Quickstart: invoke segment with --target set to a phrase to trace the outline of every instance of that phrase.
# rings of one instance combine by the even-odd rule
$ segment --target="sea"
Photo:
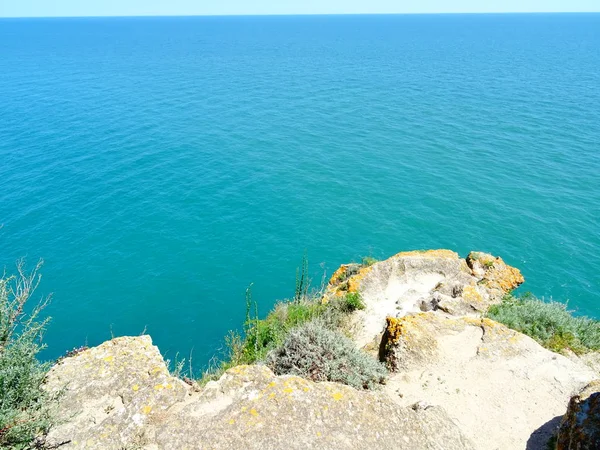
[[[52,293],[43,357],[53,359],[75,347],[96,345],[114,336],[150,334],[167,359],[187,358],[198,371],[223,349],[223,338],[229,329],[240,329],[245,316],[245,291],[250,285],[262,317],[280,300],[294,296],[296,270],[306,254],[313,287],[317,290],[339,265],[369,256],[382,259],[404,250],[447,248],[466,256],[470,250],[487,251],[521,269],[527,281],[521,289],[546,300],[563,301],[577,314],[600,318],[600,14],[470,14],[462,15],[389,15],[0,19],[0,267],[14,274],[16,261],[23,257],[30,268],[43,258],[42,279],[32,301]]]

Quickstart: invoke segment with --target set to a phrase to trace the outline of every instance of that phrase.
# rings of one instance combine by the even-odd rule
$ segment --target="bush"
[[[27,313],[26,304],[38,285],[40,280],[38,273],[41,263],[29,275],[25,273],[22,261],[18,266],[18,275],[10,277],[2,276],[0,280],[0,448],[21,449],[30,448],[33,440],[46,434],[53,422],[50,406],[50,398],[40,387],[49,368],[49,364],[41,364],[35,356],[43,349],[42,336],[48,319],[39,320],[40,313],[47,303],[48,299],[43,300]]]
[[[327,328],[317,321],[313,321],[290,331],[283,345],[279,348],[269,353],[266,364],[278,375],[289,374],[300,376],[313,381],[328,381],[344,383],[359,389],[369,389],[382,382],[387,374],[386,369],[377,361],[355,347],[352,341],[340,333]]]
[[[366,306],[365,305],[359,293],[357,292],[353,292],[346,294],[342,301],[342,308],[344,311],[349,313],[358,310],[364,310]]]
[[[531,337],[550,350],[557,352],[568,349],[578,354],[600,349],[600,322],[586,317],[575,317],[567,309],[567,305],[556,302],[544,302],[530,295],[520,298],[507,296],[501,304],[492,306],[487,313],[488,317]]]

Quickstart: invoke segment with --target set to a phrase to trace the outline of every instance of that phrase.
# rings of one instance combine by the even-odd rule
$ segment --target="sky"
[[[478,12],[600,12],[600,0],[235,0],[234,0],[0,0],[0,17],[128,16],[153,15],[229,15],[266,14],[346,14],[369,13],[455,13]]]

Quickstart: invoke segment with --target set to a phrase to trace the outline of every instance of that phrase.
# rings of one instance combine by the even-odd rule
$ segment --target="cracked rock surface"
[[[52,391],[67,387],[60,404],[65,423],[52,430],[48,439],[49,444],[64,443],[60,449],[95,449],[99,450],[144,449],[309,449],[424,449],[470,450],[475,448],[442,408],[434,406],[423,408],[400,407],[383,392],[364,392],[336,383],[314,383],[295,376],[276,376],[265,366],[239,366],[231,369],[217,382],[211,382],[203,390],[197,390],[170,376],[159,352],[148,336],[118,338],[64,360],[50,371],[46,387]]]

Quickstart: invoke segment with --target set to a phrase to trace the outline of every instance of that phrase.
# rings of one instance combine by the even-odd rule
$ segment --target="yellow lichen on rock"
[[[481,252],[471,252],[466,259],[466,261],[474,276],[480,279],[482,283],[490,290],[497,290],[501,292],[508,292],[514,289],[524,282],[524,278],[522,274],[518,269],[508,265],[499,257],[495,257],[489,254]]]
[[[401,252],[393,256],[393,258],[417,257],[432,258],[442,258],[459,259],[459,255],[455,252],[450,250],[444,249],[436,249],[434,250],[417,250]]]
[[[372,270],[373,266],[367,266],[369,267],[364,267],[360,269],[358,273],[350,277],[348,281],[348,293],[355,293],[359,292],[360,288],[361,282]]]
[[[465,285],[463,288],[462,297],[466,302],[479,304],[483,302],[483,297],[476,287],[471,285]]]
[[[521,272],[516,268],[505,265],[501,258],[498,258],[501,264],[495,265],[487,272],[485,278],[487,281],[487,286],[490,288],[496,288],[506,292],[510,291],[516,288],[525,281]]]

